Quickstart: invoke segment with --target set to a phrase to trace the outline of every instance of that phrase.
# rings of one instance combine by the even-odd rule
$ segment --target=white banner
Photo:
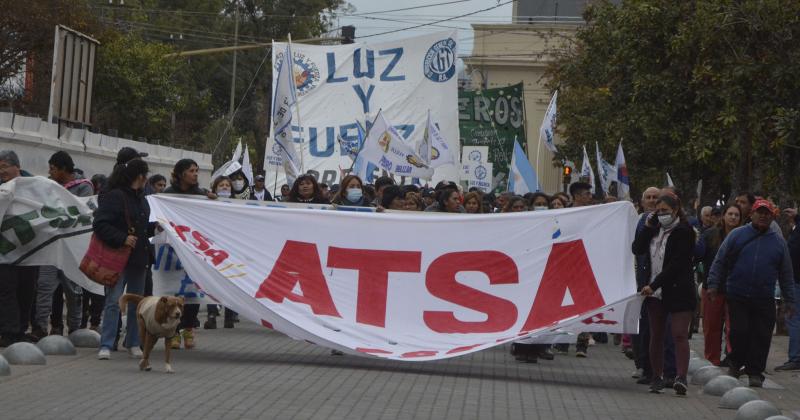
[[[462,146],[462,163],[473,162],[483,163],[484,162],[488,162],[489,146]]]
[[[466,215],[340,212],[254,206],[236,203],[155,195],[149,197],[153,219],[160,222],[186,271],[211,297],[248,318],[298,339],[356,354],[414,361],[431,360],[457,356],[527,337],[562,331],[636,332],[630,319],[639,313],[628,309],[628,301],[637,302],[631,248],[637,216],[631,204],[622,202],[590,207],[496,215]]]
[[[477,187],[478,188],[485,193],[491,192],[493,185],[492,175],[493,173],[493,163],[486,163],[467,161],[469,162],[462,163],[462,180],[466,180],[467,188]]]
[[[0,264],[10,264],[28,266],[50,265],[58,267],[66,277],[82,287],[96,294],[104,294],[103,287],[89,280],[78,268],[81,260],[87,250],[92,231],[93,210],[96,206],[96,196],[88,197],[76,197],[57,183],[46,178],[38,177],[18,177],[0,186],[0,215],[2,219],[0,226]]]
[[[161,233],[153,239],[155,250],[155,260],[151,268],[153,281],[153,296],[170,296],[183,297],[186,304],[213,304],[217,303],[207,296],[204,291],[197,286],[186,272],[173,248],[166,241],[165,234]]]
[[[319,181],[332,185],[341,181],[342,172],[350,168],[352,162],[341,150],[336,138],[340,135],[345,142],[355,141],[358,136],[357,124],[371,123],[380,109],[410,145],[416,145],[423,135],[429,108],[433,122],[437,123],[451,150],[458,150],[459,137],[457,100],[456,43],[457,35],[455,31],[443,31],[416,37],[375,43],[359,43],[340,45],[307,45],[293,43],[294,73],[300,118],[292,120],[292,130],[298,153],[302,153],[304,171],[315,173]],[[275,157],[279,151],[271,132],[266,146],[265,170],[275,170],[280,160]],[[272,51],[273,77],[277,75],[285,50],[285,43],[274,43]],[[458,168],[447,164],[435,171],[434,182],[442,179],[457,180]],[[281,169],[276,170],[278,186],[285,183],[285,174]],[[410,185],[411,177],[397,180]],[[373,165],[374,173],[380,176],[380,169]],[[273,93],[276,82],[273,78]]]

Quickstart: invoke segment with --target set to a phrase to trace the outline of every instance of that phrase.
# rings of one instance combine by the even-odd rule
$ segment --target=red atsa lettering
[[[177,225],[170,221],[170,224],[176,233],[183,241],[188,243],[211,259],[212,264],[216,266],[220,264],[230,257],[226,251],[212,248],[213,242],[207,238],[198,231],[193,231],[189,226]],[[187,234],[190,234],[191,241],[187,238]]]

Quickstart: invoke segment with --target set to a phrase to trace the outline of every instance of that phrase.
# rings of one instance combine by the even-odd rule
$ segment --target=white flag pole
[[[300,175],[305,174],[304,167],[304,141],[303,130],[301,122],[300,112],[299,105],[299,97],[296,92],[296,85],[294,85],[294,62],[293,57],[289,57],[289,61],[290,65],[289,68],[291,72],[290,77],[291,75],[292,90],[295,91],[295,111],[297,118],[297,124],[299,128],[301,142],[300,159]],[[291,35],[289,32],[288,37],[288,42],[290,51],[291,53]],[[291,54],[293,55],[293,51]]]

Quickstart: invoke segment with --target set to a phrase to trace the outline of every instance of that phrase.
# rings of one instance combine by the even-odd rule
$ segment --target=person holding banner
[[[330,203],[322,197],[322,192],[316,179],[311,174],[303,174],[296,179],[289,193],[287,202],[302,203],[327,204]]]
[[[25,336],[31,316],[31,310],[35,296],[35,286],[38,275],[39,267],[35,266],[23,266],[7,264],[0,264],[0,347],[5,347],[20,341],[36,341],[35,337]],[[9,182],[18,177],[24,176],[20,166],[19,158],[13,150],[1,150],[0,155],[0,184]]]
[[[231,180],[228,176],[219,176],[212,182],[212,192],[223,198],[230,198],[232,189]],[[219,310],[219,305],[213,304],[207,304],[207,319],[203,326],[204,329],[217,329],[217,322],[216,318],[220,315]],[[226,307],[224,310],[224,328],[234,328],[235,319],[238,314]]]
[[[378,210],[382,208],[392,210],[405,210],[405,195],[402,189],[396,185],[391,185],[384,188],[382,193],[380,206]]]
[[[105,288],[105,303],[101,327],[101,338],[98,359],[108,360],[117,335],[120,312],[119,301],[127,286],[127,292],[142,295],[144,291],[146,271],[149,261],[148,238],[152,237],[156,224],[149,222],[150,208],[143,194],[143,189],[147,181],[148,164],[139,159],[134,159],[126,163],[116,165],[109,180],[107,191],[98,197],[98,208],[95,212],[93,224],[94,235],[99,239],[112,248],[130,247],[132,249],[126,266],[120,278],[114,286]],[[127,316],[127,332],[124,345],[131,357],[142,357],[136,316]],[[128,314],[135,314],[136,306],[132,302],[128,308]]]
[[[527,203],[525,199],[521,196],[512,196],[508,201],[503,209],[503,213],[507,213],[528,211]]]
[[[660,394],[665,386],[663,374],[664,368],[665,329],[668,324],[667,319],[671,317],[671,335],[675,344],[676,377],[672,386],[677,395],[686,395],[688,387],[686,379],[689,357],[688,332],[696,304],[693,276],[693,252],[695,244],[695,234],[688,222],[676,195],[664,191],[657,202],[655,211],[648,216],[643,229],[637,231],[631,250],[636,255],[649,254],[651,263],[649,283],[642,288],[641,294],[647,297],[645,303],[650,325],[650,361],[652,372],[651,392]]]
[[[216,194],[199,187],[198,178],[199,165],[193,160],[186,158],[178,161],[174,166],[171,176],[171,184],[168,188],[164,190],[164,194],[204,195],[212,199],[218,198]],[[178,329],[181,333],[175,335],[172,339],[171,345],[172,349],[180,349],[181,341],[183,339],[184,348],[191,349],[195,347],[194,338],[194,328],[199,327],[198,313],[200,304],[186,304],[182,315],[181,322]]]

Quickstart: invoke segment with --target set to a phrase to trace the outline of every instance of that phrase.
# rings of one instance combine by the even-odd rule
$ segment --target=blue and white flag
[[[364,160],[359,164],[371,163],[391,174],[430,180],[434,171],[417,155],[412,146],[405,142],[400,134],[386,119],[380,111],[368,134],[363,147],[358,156],[357,160]]]
[[[583,159],[580,177],[583,178],[588,179],[591,186],[591,191],[593,195],[595,192],[595,179],[594,174],[591,167],[590,162],[587,151],[583,145]]]
[[[275,144],[273,148],[281,158],[287,178],[287,182],[291,185],[301,171],[300,159],[294,145],[294,139],[292,131],[293,109],[296,104],[297,99],[291,48],[291,44],[287,43],[278,71],[273,99],[272,112],[272,121]]]
[[[535,192],[540,190],[538,182],[538,178],[536,173],[516,138],[514,139],[514,147],[510,167],[510,173],[508,185],[508,191],[518,195],[523,195],[530,192]]]
[[[434,124],[431,118],[431,114],[429,110],[424,134],[417,146],[417,155],[433,169],[446,164],[455,164],[455,160],[451,150],[436,124]]]
[[[620,199],[630,199],[630,181],[623,151],[622,142],[620,141],[617,152],[615,162],[618,183],[617,188],[617,197]]]
[[[547,108],[540,130],[540,135],[544,142],[545,146],[553,153],[557,153],[557,149],[554,143],[554,139],[557,113],[557,99],[558,91],[555,91]]]
[[[617,181],[617,171],[615,166],[604,160],[599,148],[599,146],[596,141],[596,154],[598,174],[600,178],[600,185],[604,193],[608,193],[611,183]]]

